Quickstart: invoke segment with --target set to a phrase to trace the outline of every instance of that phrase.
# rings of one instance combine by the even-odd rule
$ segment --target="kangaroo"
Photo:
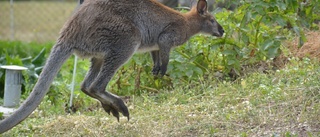
[[[212,15],[207,12],[207,4],[206,0],[199,0],[196,6],[192,8],[189,12],[183,14],[167,7],[154,0],[86,0],[76,11],[65,24],[62,28],[56,43],[53,47],[36,84],[32,92],[23,104],[10,116],[1,121],[0,126],[0,134],[12,128],[30,115],[37,107],[47,92],[54,78],[57,74],[63,63],[73,54],[82,57],[91,59],[91,66],[81,85],[81,90],[87,95],[100,101],[105,111],[110,115],[110,113],[119,120],[119,113],[121,113],[129,119],[129,112],[127,107],[120,97],[106,91],[106,87],[118,68],[122,66],[134,53],[139,51],[146,52],[151,52],[152,58],[154,65],[152,72],[155,75],[165,75],[169,59],[169,53],[171,48],[182,44],[187,41],[190,37],[198,33],[204,33],[219,37],[223,35],[224,31]]]

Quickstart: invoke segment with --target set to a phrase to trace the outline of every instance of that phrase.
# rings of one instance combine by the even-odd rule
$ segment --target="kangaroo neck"
[[[196,34],[200,32],[201,30],[201,25],[199,24],[199,20],[197,16],[189,12],[193,12],[194,11],[191,11],[182,15],[186,18],[187,22],[187,27],[188,31],[187,32],[187,36],[188,38],[191,37]]]

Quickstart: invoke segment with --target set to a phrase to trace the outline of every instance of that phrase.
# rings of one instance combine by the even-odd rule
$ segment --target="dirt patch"
[[[307,30],[305,31],[306,41],[301,48],[300,46],[299,48],[299,39],[297,38],[294,39],[296,40],[284,42],[287,48],[288,48],[291,55],[291,57],[295,57],[302,58],[307,57],[316,59],[320,59],[320,30],[309,31]],[[287,55],[282,54],[275,58],[271,64],[272,67],[273,65],[273,68],[280,69],[284,67],[289,62],[288,57]],[[320,29],[320,24],[318,24],[318,25]],[[268,70],[267,67],[266,70]]]
[[[293,54],[298,57],[300,58],[307,57],[316,58],[320,59],[320,31],[318,30],[314,31],[312,31],[306,32],[306,38],[307,40],[301,48],[298,48],[298,40],[295,40],[292,44],[293,47],[290,48]],[[320,23],[318,26],[320,27]]]

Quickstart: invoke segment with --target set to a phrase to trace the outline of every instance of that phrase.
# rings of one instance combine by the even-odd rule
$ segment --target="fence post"
[[[15,31],[14,28],[14,13],[13,4],[13,0],[10,0],[10,34],[11,32],[10,36],[10,40],[14,40]]]
[[[77,63],[77,56],[75,56],[74,62],[74,66],[72,79],[71,88],[71,93],[69,103],[69,111],[72,112],[73,98],[74,94],[75,80],[76,73]],[[79,0],[79,5],[83,3],[84,0]]]

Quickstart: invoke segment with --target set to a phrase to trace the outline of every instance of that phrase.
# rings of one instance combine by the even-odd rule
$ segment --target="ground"
[[[174,85],[176,88],[169,90],[161,90],[158,94],[144,93],[138,96],[132,96],[127,104],[129,108],[131,117],[129,122],[123,116],[119,122],[113,117],[105,113],[98,102],[92,101],[94,103],[86,109],[70,114],[61,112],[61,107],[51,108],[50,102],[44,101],[32,115],[16,127],[1,136],[244,136],[242,137],[251,136],[284,136],[288,137],[295,136],[320,136],[320,120],[319,116],[320,112],[320,79],[319,75],[320,69],[318,59],[320,56],[320,31],[307,31],[307,40],[302,48],[297,49],[297,42],[293,42],[286,46],[292,46],[290,53],[299,58],[290,58],[282,68],[266,73],[257,72],[246,75],[234,81],[224,81],[218,80],[211,76],[205,78],[201,78],[197,81],[191,81],[186,85]]]
[[[293,53],[298,57],[306,57],[319,58],[320,60],[320,31],[318,30],[314,30],[316,31],[307,31],[306,36],[307,40],[301,48],[297,48],[298,44],[298,40],[297,40],[291,44],[293,44],[292,47]],[[320,23],[319,26],[320,28]]]
[[[313,57],[320,58],[320,35],[319,31],[311,31],[306,34],[307,36],[307,40],[308,40],[300,50],[298,50],[297,55],[298,56],[300,57],[307,56]]]

